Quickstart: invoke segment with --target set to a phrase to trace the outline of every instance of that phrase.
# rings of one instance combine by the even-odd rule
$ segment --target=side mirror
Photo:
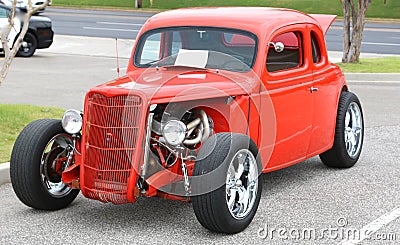
[[[283,52],[285,47],[283,43],[282,42],[278,42],[274,43],[273,42],[269,42],[268,45],[272,45],[277,53],[279,53]]]

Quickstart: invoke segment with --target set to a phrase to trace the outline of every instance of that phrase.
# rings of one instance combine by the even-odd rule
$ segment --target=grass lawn
[[[153,4],[151,7],[150,0],[143,0],[143,5],[144,9],[148,8],[161,9],[170,9],[186,7],[213,6],[265,6],[290,8],[302,11],[308,13],[324,13],[335,14],[341,16],[342,12],[340,1],[334,0],[152,0]],[[53,5],[58,6],[96,7],[104,7],[127,8],[131,9],[134,8],[135,0],[53,0]],[[380,18],[400,18],[400,0],[387,0],[387,4],[385,6],[382,0],[373,0],[367,12],[367,17]]]
[[[135,0],[53,0],[52,2],[52,6],[63,6],[84,7],[109,7],[122,8],[126,8],[133,9],[135,5]]]
[[[337,65],[341,67],[344,72],[370,73],[400,73],[400,58],[398,57],[387,57],[383,58],[361,58],[359,64],[349,64],[337,63]]]
[[[61,118],[65,110],[61,109],[48,107],[42,107],[27,105],[14,105],[0,104],[0,163],[8,162],[10,159],[11,151],[14,143],[18,135],[23,128],[29,123],[37,119],[46,118]]]

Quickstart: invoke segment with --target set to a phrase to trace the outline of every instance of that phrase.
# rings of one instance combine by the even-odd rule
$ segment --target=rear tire
[[[230,234],[241,232],[250,224],[257,210],[260,200],[262,189],[262,171],[261,162],[256,144],[245,135],[226,133],[219,133],[211,137],[204,143],[199,152],[194,168],[193,176],[198,178],[192,188],[194,195],[193,200],[193,208],[196,216],[201,225],[211,231]]]
[[[349,168],[355,165],[360,156],[362,148],[364,136],[364,124],[363,115],[360,102],[356,95],[350,92],[345,91],[341,93],[338,108],[335,135],[333,147],[329,150],[321,154],[320,153],[320,158],[326,166],[338,168]]]
[[[25,36],[18,52],[17,55],[21,57],[32,57],[35,52],[38,46],[36,36],[33,34],[29,32],[27,32]],[[24,44],[25,42],[26,46],[24,48]]]
[[[65,133],[61,125],[61,121],[52,119],[42,119],[31,123],[23,129],[16,141],[12,152],[10,164],[10,175],[12,184],[14,191],[21,202],[30,207],[43,210],[56,210],[61,209],[67,206],[75,199],[80,190],[72,189],[61,182],[61,174],[51,167],[59,163],[58,160],[66,157],[63,151],[69,140],[70,136]]]

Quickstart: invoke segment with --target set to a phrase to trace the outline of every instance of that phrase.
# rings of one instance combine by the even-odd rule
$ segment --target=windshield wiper
[[[161,67],[167,70],[178,69],[185,69],[189,68],[194,70],[209,71],[209,69],[207,68],[193,66],[187,65],[189,66],[183,65],[166,65]]]
[[[148,66],[149,64],[149,66],[154,64],[160,61],[161,60],[154,60],[156,61],[151,61],[147,63],[143,64],[143,66]]]

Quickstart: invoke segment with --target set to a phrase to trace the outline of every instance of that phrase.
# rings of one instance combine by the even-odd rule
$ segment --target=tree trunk
[[[350,36],[350,27],[351,19],[350,4],[350,0],[341,0],[342,4],[343,11],[344,15],[343,30],[344,33],[343,38],[343,54],[342,61],[343,63],[347,63],[347,55],[349,52],[350,47],[351,43]]]
[[[343,9],[344,17],[344,35],[343,52],[342,63],[358,63],[359,59],[362,42],[363,33],[365,24],[365,20],[366,12],[369,6],[370,0],[358,0],[357,9],[354,4],[354,0],[341,0]],[[350,21],[353,28],[351,32],[350,25]]]

